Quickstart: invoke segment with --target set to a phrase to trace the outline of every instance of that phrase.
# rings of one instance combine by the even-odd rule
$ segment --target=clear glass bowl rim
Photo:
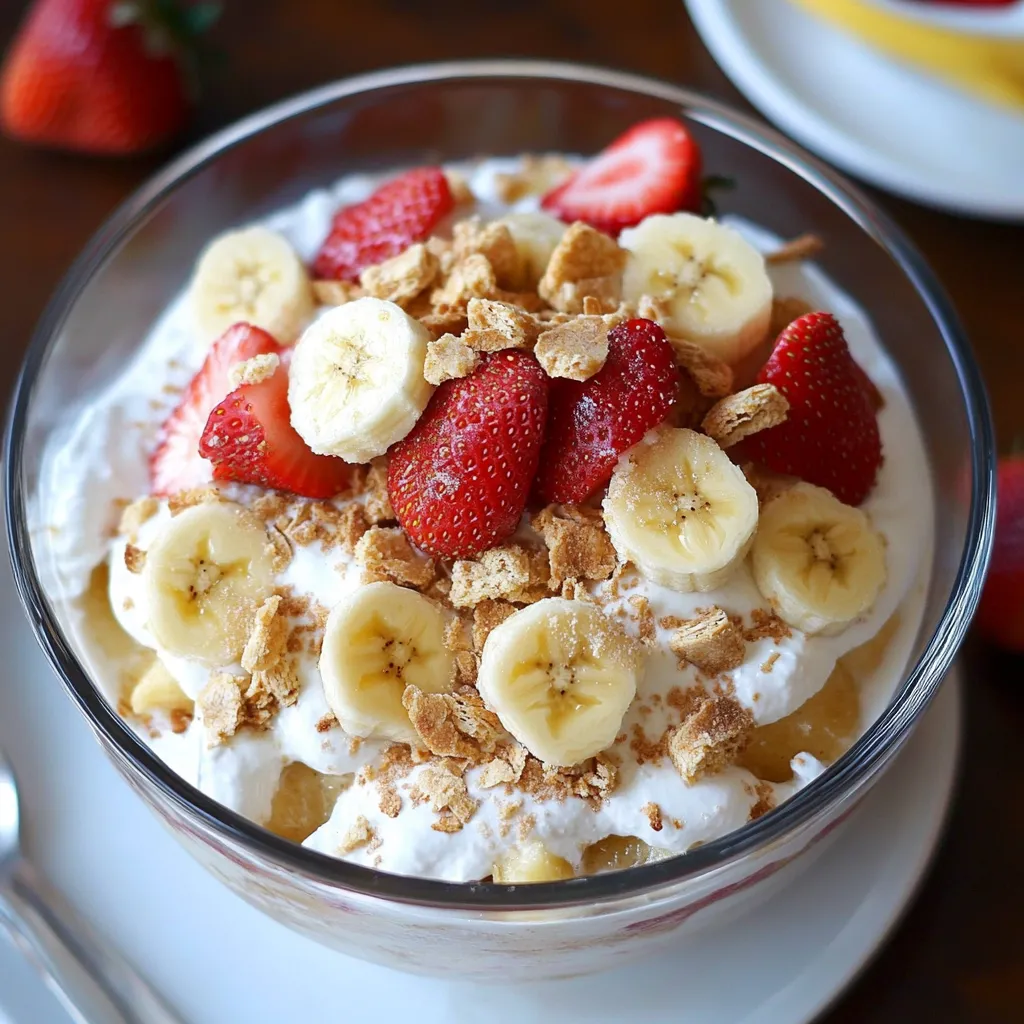
[[[412,65],[339,80],[265,108],[204,139],[158,172],[117,208],[73,263],[47,306],[33,334],[16,387],[6,429],[4,495],[8,543],[18,592],[44,653],[91,726],[124,761],[182,813],[255,856],[344,889],[390,901],[456,910],[526,911],[608,903],[656,891],[722,867],[779,840],[864,781],[908,733],[938,689],[965,634],[978,601],[991,550],[995,509],[994,435],[983,381],[953,307],[920,254],[892,221],[843,177],[770,128],[692,91],[657,79],[580,64],[523,60],[481,60]],[[212,800],[177,776],[131,731],[100,694],[62,634],[36,574],[31,553],[21,467],[29,406],[48,348],[78,296],[98,270],[156,205],[178,186],[232,146],[284,120],[344,98],[384,88],[460,80],[519,79],[586,84],[642,94],[677,104],[690,118],[770,156],[823,193],[885,249],[911,281],[940,329],[959,380],[970,432],[972,480],[967,536],[950,599],[920,658],[905,678],[901,695],[836,764],[772,813],[684,855],[614,873],[520,887],[483,883],[454,883],[385,873],[335,859],[276,836]]]

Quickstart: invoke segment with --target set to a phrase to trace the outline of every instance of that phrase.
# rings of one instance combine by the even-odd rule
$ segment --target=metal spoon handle
[[[182,1024],[181,1019],[171,1011],[130,964],[51,888],[38,875],[27,862],[21,861],[0,877],[0,923],[35,965],[76,1024]]]

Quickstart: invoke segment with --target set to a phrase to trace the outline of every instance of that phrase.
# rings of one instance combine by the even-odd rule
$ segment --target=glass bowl
[[[983,384],[951,307],[920,257],[892,222],[844,180],[778,135],[727,108],[673,85],[606,70],[556,63],[489,61],[430,65],[380,72],[332,84],[260,112],[224,130],[177,159],[121,206],[79,257],[50,302],[29,348],[8,424],[5,467],[8,536],[20,597],[49,661],[121,773],[196,858],[244,898],[295,929],[345,952],[410,970],[501,981],[602,970],[682,932],[692,933],[739,911],[793,876],[878,779],[930,704],[960,644],[979,596],[991,543],[994,501],[993,441]],[[787,238],[812,229],[827,242],[819,262],[869,313],[903,375],[924,433],[938,499],[934,510],[935,552],[923,621],[907,670],[885,712],[838,762],[778,810],[682,856],[614,873],[534,885],[458,884],[393,875],[332,859],[270,834],[183,782],[137,738],[95,688],[71,641],[65,612],[40,583],[47,537],[29,527],[43,447],[62,414],[116,374],[160,312],[187,282],[196,255],[211,235],[287,204],[349,172],[526,152],[593,152],[634,121],[662,115],[686,117],[704,150],[707,167],[737,179],[725,207]]]

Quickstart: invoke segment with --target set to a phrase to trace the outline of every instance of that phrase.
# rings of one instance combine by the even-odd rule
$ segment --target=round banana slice
[[[418,738],[401,700],[407,684],[429,693],[450,692],[454,676],[454,655],[443,645],[445,618],[439,606],[415,591],[387,582],[376,582],[362,587],[333,607],[327,620],[319,667],[326,700],[344,730],[352,736],[385,738],[400,742],[416,742]]]
[[[829,490],[801,482],[784,491],[763,508],[751,558],[753,575],[759,590],[786,623],[809,634],[836,634],[871,608],[886,580],[885,542],[863,510],[843,504]]]
[[[550,765],[572,766],[612,745],[636,690],[643,663],[642,650],[592,604],[549,597],[515,613],[490,632],[483,649],[477,684],[484,701],[498,716],[505,728],[534,755]]]
[[[230,501],[193,505],[170,520],[149,548],[142,571],[149,618],[148,625],[156,641],[168,652],[217,668],[237,661],[250,634],[257,608],[271,594],[273,583],[272,558],[265,530],[256,518],[241,506]]]
[[[564,859],[553,854],[539,840],[530,840],[507,851],[496,860],[492,869],[492,878],[495,883],[506,884],[540,883],[571,878],[575,876],[572,865]]]
[[[565,223],[542,211],[527,211],[508,214],[500,220],[509,230],[516,248],[522,258],[528,285],[534,287],[543,275],[553,252],[567,229]]]
[[[289,399],[292,425],[315,453],[338,456],[351,463],[365,463],[380,455],[411,430],[427,405],[434,388],[424,379],[424,365],[429,334],[425,327],[394,303],[368,296],[329,310],[304,332],[294,350],[289,373]]]
[[[621,559],[632,561],[644,576],[661,585],[683,592],[712,590],[722,585],[742,562],[758,524],[758,496],[741,471],[711,438],[688,429],[662,428],[651,433],[621,458],[613,474],[603,506],[607,531]]]
[[[191,285],[191,297],[195,316],[200,328],[212,338],[218,336],[235,323],[245,321],[266,330],[282,343],[292,343],[313,314],[315,305],[310,280],[303,264],[286,239],[278,233],[257,226],[221,234],[207,246],[197,262]]]
[[[623,275],[623,299],[634,304],[645,294],[661,302],[670,312],[661,322],[667,333],[698,344],[725,363],[737,364],[766,337],[771,315],[773,292],[762,255],[736,231],[712,220],[685,213],[653,215],[620,235],[619,244],[629,251]]]

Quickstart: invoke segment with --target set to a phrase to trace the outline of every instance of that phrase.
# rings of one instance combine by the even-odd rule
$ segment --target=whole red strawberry
[[[184,126],[189,110],[196,38],[215,18],[216,8],[209,4],[182,4],[174,0],[38,0],[23,24],[7,56],[0,81],[0,123],[6,133],[23,141],[99,154],[128,154],[146,150],[176,134]]]
[[[552,379],[547,439],[541,455],[535,491],[542,502],[580,503],[609,480],[620,455],[642,439],[645,433],[662,422],[679,396],[680,378],[673,351],[661,327],[648,319],[635,319],[618,325],[609,334],[609,353],[601,371],[582,382],[562,378]]]
[[[658,118],[636,124],[585,164],[568,179],[543,196],[542,207],[566,222],[581,220],[598,229],[614,236],[623,228],[635,225],[651,214],[701,210],[702,198],[701,180],[702,160],[698,146],[684,125],[672,118]]]
[[[998,496],[994,544],[991,565],[975,621],[980,632],[993,642],[1009,650],[1024,652],[1024,455],[1001,459],[998,471]]]
[[[391,448],[388,470],[388,493],[397,518],[415,545],[432,554],[450,558],[468,558],[502,542],[517,529],[537,466],[548,408],[548,379],[531,354],[512,350],[490,354],[470,376],[445,382],[438,388],[413,431]]]
[[[282,349],[270,334],[248,323],[240,323],[232,326],[213,343],[199,371],[190,382],[176,408],[161,427],[156,448],[150,459],[150,476],[152,493],[165,496],[208,484],[212,478],[211,466],[199,453],[199,445],[210,411],[230,389],[229,374],[234,366],[257,355],[282,353]]]
[[[286,367],[280,364],[271,376],[258,382],[241,385],[215,406],[209,415],[199,445],[199,455],[213,462],[213,479],[250,483],[286,491],[312,498],[330,498],[342,491],[349,481],[350,466],[337,457],[314,454],[291,425],[288,397],[288,377]]]
[[[411,244],[427,238],[435,226],[454,206],[454,200],[446,177],[439,167],[425,167],[409,171],[383,185],[364,201],[341,209],[334,217],[331,230],[313,263],[313,272],[318,278],[357,281],[362,269],[381,262],[400,253]]]
[[[798,318],[783,330],[767,363],[758,374],[758,382],[774,384],[790,402],[786,422],[755,435],[743,443],[743,454],[777,472],[793,475],[832,491],[842,501],[853,506],[861,503],[873,488],[882,460],[882,448],[873,398],[863,380],[863,372],[852,358],[840,324],[830,313],[814,312]]]

